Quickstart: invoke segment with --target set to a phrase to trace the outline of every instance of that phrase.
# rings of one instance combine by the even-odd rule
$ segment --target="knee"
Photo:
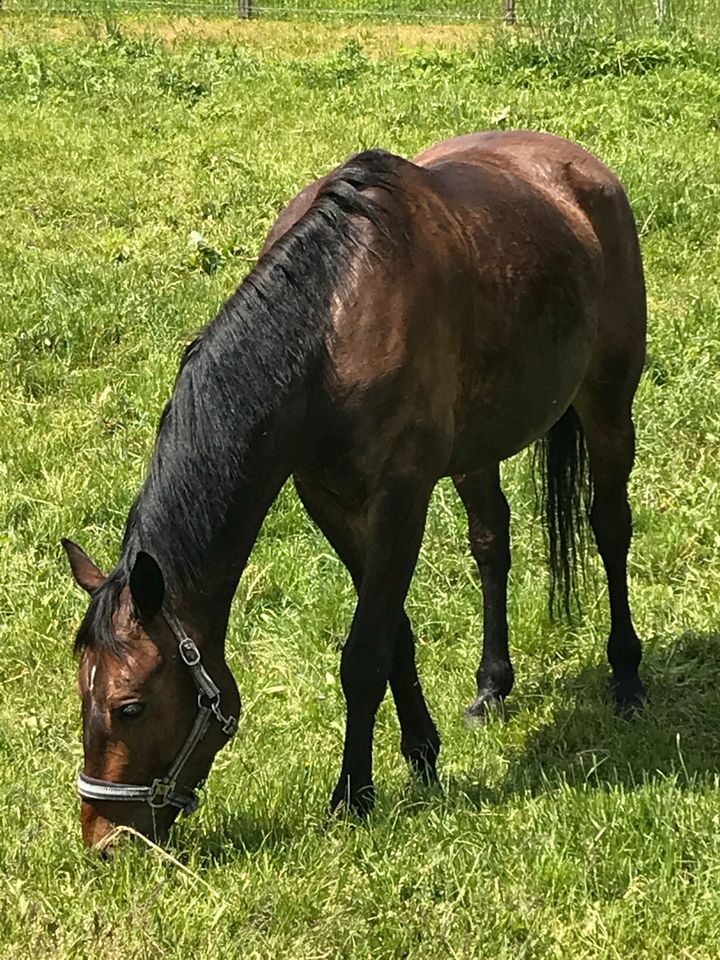
[[[342,689],[348,704],[366,704],[375,710],[385,694],[391,666],[389,652],[385,649],[365,649],[348,641],[342,653],[340,674]]]

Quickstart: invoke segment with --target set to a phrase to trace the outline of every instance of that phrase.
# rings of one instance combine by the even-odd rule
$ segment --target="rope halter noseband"
[[[189,669],[198,694],[197,700],[198,710],[192,727],[184,743],[164,777],[155,778],[149,786],[120,783],[96,779],[80,771],[77,781],[77,791],[83,799],[93,801],[123,801],[146,802],[154,809],[170,806],[175,807],[187,816],[196,810],[200,801],[196,791],[201,784],[192,789],[181,792],[176,790],[177,778],[196,747],[205,736],[214,717],[228,738],[234,735],[238,727],[238,717],[223,715],[220,704],[220,691],[201,663],[200,651],[193,639],[188,636],[177,619],[165,610],[162,615],[177,641],[179,655]]]

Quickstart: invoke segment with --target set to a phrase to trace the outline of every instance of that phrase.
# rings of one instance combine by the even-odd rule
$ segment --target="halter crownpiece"
[[[83,799],[93,801],[122,801],[145,802],[155,809],[171,805],[187,816],[196,810],[200,801],[197,791],[202,782],[193,789],[181,792],[175,790],[178,777],[195,748],[206,734],[213,719],[217,720],[223,732],[230,738],[237,732],[239,718],[223,715],[220,704],[220,690],[202,665],[200,652],[194,640],[187,635],[178,620],[166,610],[162,615],[178,643],[178,654],[189,669],[198,693],[198,711],[188,736],[164,777],[155,778],[149,786],[120,783],[96,779],[80,772],[77,779],[77,791]]]

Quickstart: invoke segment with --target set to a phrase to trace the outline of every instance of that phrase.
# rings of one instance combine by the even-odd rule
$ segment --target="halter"
[[[198,694],[197,700],[198,710],[192,727],[184,743],[164,777],[155,778],[149,786],[120,783],[96,779],[80,772],[77,779],[77,791],[83,799],[94,801],[123,801],[146,802],[154,809],[172,805],[187,817],[198,808],[200,800],[196,791],[202,782],[192,789],[182,792],[175,790],[178,777],[195,748],[206,734],[213,718],[218,721],[223,732],[230,739],[238,729],[238,718],[224,715],[220,707],[220,690],[202,665],[200,652],[195,642],[185,632],[178,619],[164,610],[162,615],[177,641],[179,655],[189,669]]]

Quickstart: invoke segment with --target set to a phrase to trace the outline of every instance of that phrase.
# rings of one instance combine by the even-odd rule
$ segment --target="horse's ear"
[[[105,582],[106,577],[96,565],[78,545],[68,539],[62,539],[61,543],[67,555],[73,576],[77,584],[87,592],[92,593]]]
[[[164,600],[165,590],[164,578],[157,562],[151,555],[143,551],[138,551],[129,579],[130,591],[137,610],[142,620],[150,621],[160,612]]]

